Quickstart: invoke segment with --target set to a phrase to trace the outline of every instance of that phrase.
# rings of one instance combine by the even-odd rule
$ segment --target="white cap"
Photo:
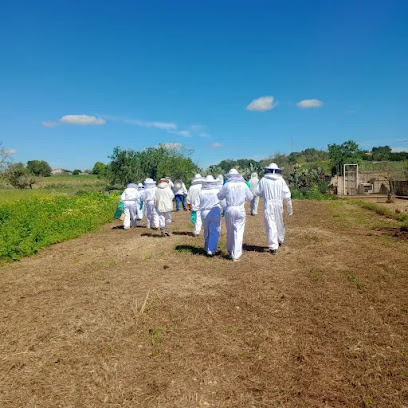
[[[280,169],[276,163],[271,163],[266,167],[263,169],[274,170],[280,170]]]
[[[234,176],[239,175],[238,171],[234,168],[233,169],[232,168],[226,176],[228,178],[232,176]]]
[[[138,187],[143,187],[143,185],[144,184],[140,183],[139,182]]]
[[[145,185],[156,184],[156,183],[153,179],[149,178],[146,178],[144,182]]]

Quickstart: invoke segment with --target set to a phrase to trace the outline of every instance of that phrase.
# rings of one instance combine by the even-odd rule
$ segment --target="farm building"
[[[72,171],[60,168],[56,169],[54,169],[51,171],[51,175],[56,175],[71,174],[72,172]]]
[[[371,169],[362,169],[356,164],[345,164],[342,170],[342,175],[333,176],[331,180],[332,185],[339,196],[351,196],[363,194],[388,194],[391,189],[391,193],[402,196],[408,194],[408,184],[407,171],[402,168],[390,168],[380,162]]]

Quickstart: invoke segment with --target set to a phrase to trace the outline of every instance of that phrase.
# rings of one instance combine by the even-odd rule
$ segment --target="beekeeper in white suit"
[[[225,218],[227,233],[227,250],[234,261],[238,261],[242,255],[243,238],[246,218],[245,206],[245,200],[250,201],[252,200],[253,196],[250,190],[246,184],[244,178],[240,175],[236,169],[231,169],[229,173],[226,175],[227,181],[218,194],[218,199],[226,201]]]
[[[138,189],[141,195],[140,205],[139,206],[137,210],[137,218],[138,220],[142,220],[143,219],[144,211],[143,195],[144,185],[141,183],[138,184]]]
[[[201,215],[199,205],[200,204],[199,199],[200,192],[202,187],[203,179],[200,174],[196,174],[194,178],[192,179],[190,188],[189,188],[186,199],[188,208],[193,212],[195,212],[196,218],[194,225],[194,230],[193,232],[194,236],[198,236],[201,232],[202,224]]]
[[[256,188],[259,181],[257,172],[253,172],[249,181],[251,193],[253,194],[253,199],[251,200],[250,211],[252,216],[254,216],[258,214],[259,196],[256,195]]]
[[[256,194],[263,197],[264,203],[264,219],[268,245],[271,254],[275,255],[279,246],[283,244],[285,237],[285,229],[283,219],[283,202],[286,202],[287,213],[290,217],[293,213],[293,209],[290,191],[286,183],[281,174],[281,170],[276,163],[270,163],[265,169],[265,174],[258,184],[256,191]]]
[[[173,203],[174,195],[168,180],[164,178],[159,181],[155,194],[155,201],[154,199],[156,209],[159,219],[159,226],[162,236],[170,236],[170,225],[172,221],[172,217],[171,212],[173,208]]]
[[[199,196],[199,208],[204,228],[204,237],[205,243],[204,247],[208,256],[213,256],[216,252],[218,248],[218,244],[221,228],[220,229],[221,221],[221,205],[220,200],[217,196],[220,190],[219,180],[214,179],[212,175],[208,175],[204,180]]]
[[[137,210],[140,205],[140,193],[136,184],[132,183],[129,183],[124,191],[121,196],[121,200],[124,205],[124,211],[125,217],[123,223],[124,229],[129,229],[131,226],[136,227],[137,225]]]
[[[146,178],[144,182],[144,189],[141,195],[144,205],[145,212],[146,218],[146,227],[149,229],[154,228],[158,228],[158,215],[155,206],[154,202],[156,190],[157,189],[156,184],[154,180],[150,178]]]

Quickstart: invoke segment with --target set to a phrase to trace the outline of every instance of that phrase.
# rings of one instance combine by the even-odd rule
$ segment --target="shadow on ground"
[[[269,248],[262,246],[251,245],[243,244],[243,250],[247,251],[258,252],[264,252]]]
[[[181,252],[195,254],[207,256],[207,254],[203,247],[198,247],[190,245],[177,245],[175,248],[176,251]]]
[[[173,235],[188,236],[193,236],[195,235],[191,232],[182,231],[178,232],[175,231],[174,233],[173,231]]]

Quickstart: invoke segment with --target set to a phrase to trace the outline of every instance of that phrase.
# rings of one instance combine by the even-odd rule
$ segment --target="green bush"
[[[320,191],[322,190],[321,186],[320,186],[315,185],[317,186],[315,186],[311,188],[291,189],[292,199],[299,199],[316,200],[320,201],[325,200],[336,200],[338,199],[337,195],[328,194],[324,192]]]
[[[0,259],[17,260],[24,256],[35,254],[40,248],[70,239],[95,230],[100,226],[112,220],[113,214],[118,204],[118,197],[94,193],[92,194],[82,194],[78,196],[51,195],[9,202],[0,203]]]

